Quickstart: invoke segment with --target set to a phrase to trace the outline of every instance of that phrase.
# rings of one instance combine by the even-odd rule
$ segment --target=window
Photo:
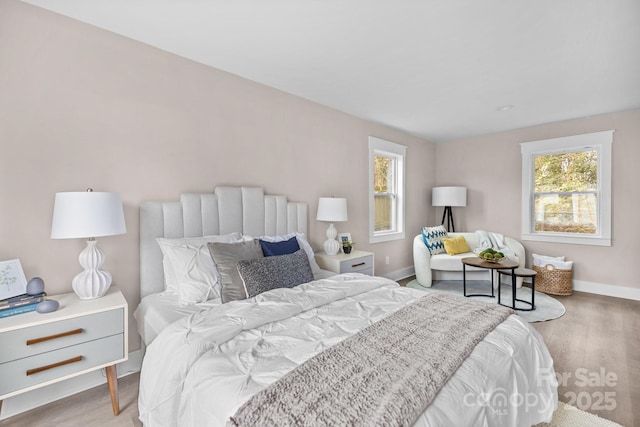
[[[369,209],[370,215],[369,224],[369,242],[374,243],[405,238],[404,225],[404,198],[405,160],[407,147],[374,137],[369,137]]]
[[[595,133],[525,143],[521,143],[522,159],[522,239],[527,240],[592,245],[611,246],[611,149],[613,137],[613,130]]]

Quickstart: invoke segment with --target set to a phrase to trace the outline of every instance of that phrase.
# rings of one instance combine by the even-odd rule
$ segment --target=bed
[[[307,205],[289,201],[283,196],[266,195],[259,187],[219,187],[211,194],[183,194],[177,202],[144,202],[140,208],[141,303],[134,313],[146,348],[141,375],[139,399],[140,418],[145,426],[287,425],[394,425],[439,426],[459,425],[528,426],[549,420],[557,406],[557,386],[551,357],[538,333],[516,315],[504,313],[470,346],[456,334],[467,331],[472,334],[474,319],[488,305],[464,298],[426,300],[423,292],[402,287],[388,279],[353,273],[336,275],[319,269],[303,240],[307,232]],[[274,288],[239,300],[222,303],[222,294],[210,294],[203,300],[197,292],[186,293],[186,297],[199,296],[186,305],[178,292],[169,292],[165,253],[158,242],[213,238],[226,240],[209,244],[219,248],[235,248],[257,236],[268,242],[290,242],[292,234],[300,245],[300,251],[280,258],[308,260],[308,281],[290,288]],[[438,310],[455,313],[455,321],[468,326],[451,331],[415,313],[440,317]],[[405,365],[411,385],[387,385],[387,371],[403,372]],[[409,325],[413,325],[410,335],[429,337],[409,344],[394,341]],[[437,366],[440,384],[437,388],[426,367]],[[439,346],[452,351],[434,356],[430,352]],[[375,406],[379,393],[390,409]],[[370,379],[384,382],[359,385],[362,378]],[[324,411],[320,417],[310,408],[317,404]],[[372,350],[359,353],[357,346],[371,346]],[[427,404],[415,396],[429,394]],[[466,351],[459,363],[456,351]],[[360,365],[366,359],[370,374]],[[205,249],[200,260],[208,263]],[[375,346],[381,346],[380,354],[372,352]],[[266,259],[245,264],[265,264]],[[264,399],[279,401],[267,406]],[[318,404],[318,395],[328,403]]]

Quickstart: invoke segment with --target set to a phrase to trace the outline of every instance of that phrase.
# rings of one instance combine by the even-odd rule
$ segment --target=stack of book
[[[34,295],[25,294],[2,300],[0,300],[0,318],[2,318],[24,313],[35,311],[37,305],[41,302],[45,300],[46,293],[42,291],[42,293]]]

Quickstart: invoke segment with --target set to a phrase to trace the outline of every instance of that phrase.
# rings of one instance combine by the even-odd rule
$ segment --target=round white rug
[[[536,291],[535,296],[535,301],[536,309],[532,311],[517,311],[515,312],[528,322],[539,322],[554,319],[562,316],[565,312],[565,308],[563,304],[551,296]],[[461,280],[449,281],[445,280],[439,281],[434,281],[431,288],[424,287],[418,284],[417,280],[413,280],[406,284],[406,287],[422,290],[427,292],[440,291],[459,295],[463,296],[463,283]],[[474,281],[467,281],[467,293],[490,293],[490,281],[472,280]],[[527,301],[531,301],[531,288],[524,286],[517,290],[517,298]],[[501,301],[508,304],[511,300],[511,286],[503,284],[501,287]],[[472,297],[483,301],[497,303],[497,289],[496,292],[496,297]],[[516,307],[526,307],[525,305],[517,302]]]

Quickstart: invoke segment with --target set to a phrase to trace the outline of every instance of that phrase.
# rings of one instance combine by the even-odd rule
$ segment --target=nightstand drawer
[[[342,260],[340,263],[340,273],[357,272],[372,275],[373,271],[373,256],[364,256],[357,258]]]
[[[0,363],[3,363],[71,346],[124,332],[124,310],[122,308],[73,318],[56,322],[44,324],[2,333],[0,337],[2,344],[0,348]]]
[[[374,275],[373,272],[374,271],[373,268],[366,268],[368,269],[359,270],[355,270],[351,272],[355,272],[363,274],[372,276]]]
[[[123,348],[124,333],[67,347],[57,350],[0,364],[0,396],[8,393],[45,382],[121,359],[124,357]]]
[[[370,275],[374,275],[374,253],[358,250],[354,250],[349,254],[339,253],[335,255],[329,255],[323,252],[317,253],[316,256],[316,260],[321,269],[327,270],[337,273],[344,273],[355,272]]]

